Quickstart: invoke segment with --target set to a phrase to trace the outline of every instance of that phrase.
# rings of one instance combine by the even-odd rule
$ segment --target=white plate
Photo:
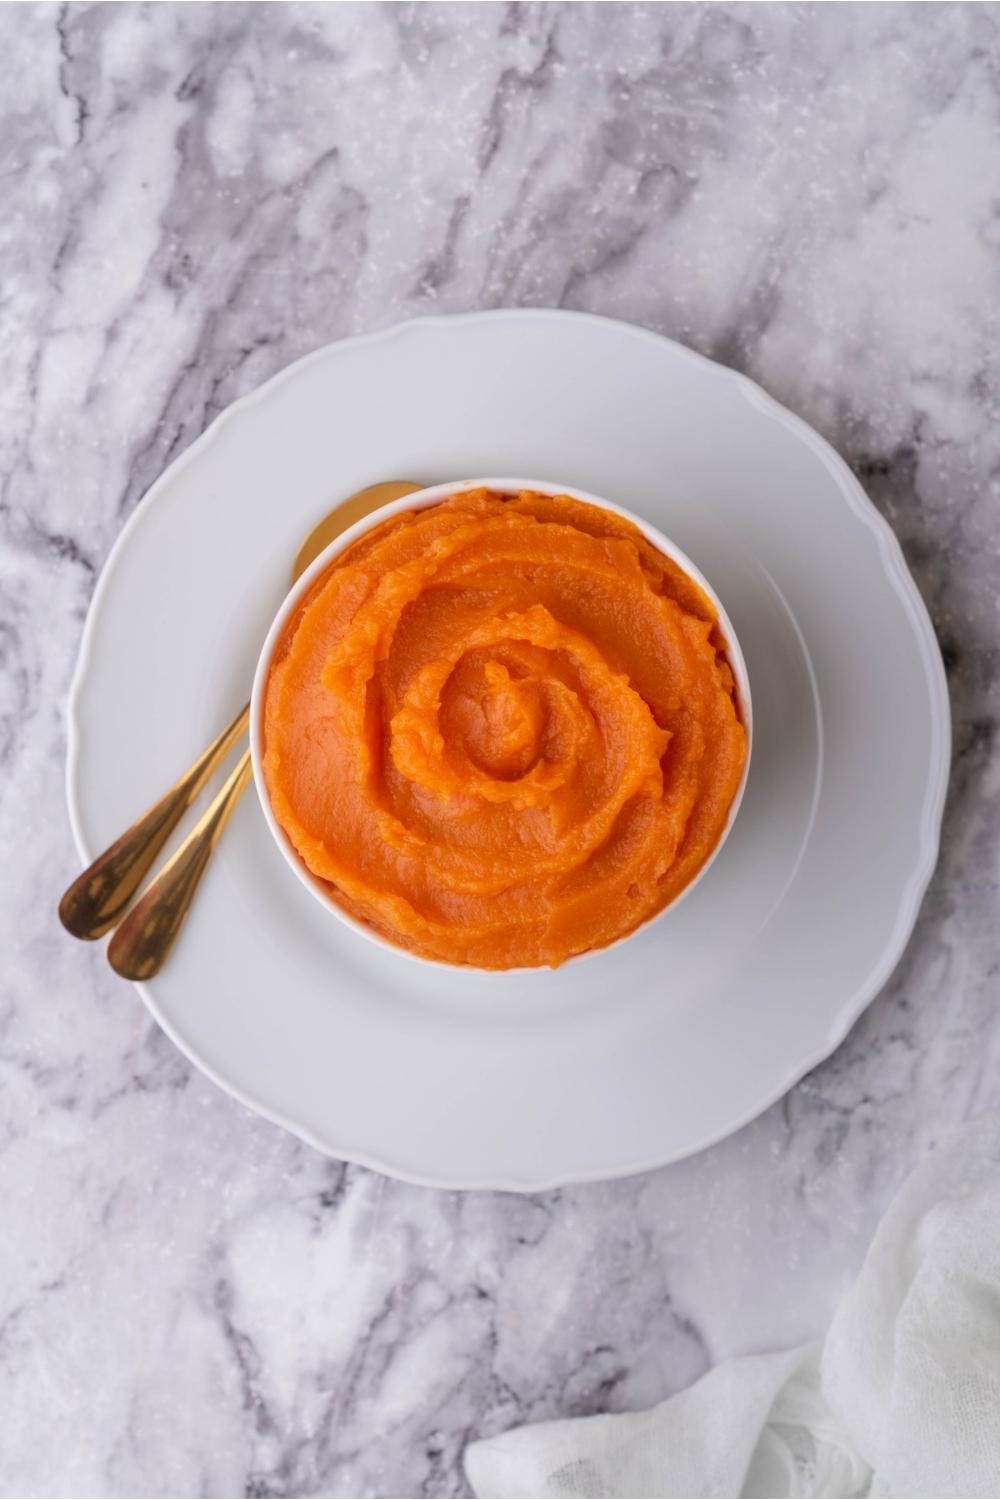
[[[530,1189],[639,1171],[699,1150],[751,1119],[833,1049],[899,960],[935,859],[950,749],[945,675],[931,627],[895,540],[841,460],[816,434],[745,379],[651,333],[581,314],[514,311],[421,322],[317,351],[229,410],[156,484],[124,530],[95,591],[70,702],[68,792],[80,855],[88,861],[177,775],[245,699],[261,641],[287,586],[287,568],[302,536],[337,498],[383,477],[431,482],[483,473],[531,473],[607,496],[646,517],[693,557],[723,598],[746,653],[754,697],[755,748],[744,805],[721,858],[684,903],[618,949],[553,974],[478,975],[421,965],[365,942],[326,914],[286,867],[253,797],[245,797],[209,872],[178,948],[160,977],[140,989],[153,1014],[189,1057],[241,1100],[328,1152],[432,1185]]]

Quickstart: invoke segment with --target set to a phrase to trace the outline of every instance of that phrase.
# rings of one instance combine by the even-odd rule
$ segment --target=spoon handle
[[[66,929],[79,939],[92,940],[102,936],[118,923],[167,839],[210,776],[244,732],[250,719],[247,704],[166,794],[151,807],[85,870],[66,891],[59,905],[59,918]]]
[[[169,956],[211,855],[240,797],[252,778],[250,751],[246,750],[227,780],[189,835],[155,878],[132,910],[116,930],[108,947],[108,960],[119,976],[132,980],[145,980],[156,974]]]

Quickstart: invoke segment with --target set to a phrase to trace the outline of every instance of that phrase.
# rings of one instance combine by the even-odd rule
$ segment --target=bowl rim
[[[290,587],[274,616],[265,637],[255,667],[250,702],[249,738],[255,791],[268,828],[286,862],[313,897],[349,930],[398,958],[446,970],[502,978],[516,973],[546,973],[546,964],[493,969],[430,958],[394,943],[348,913],[327,893],[326,885],[308,869],[274,815],[266,789],[263,771],[263,693],[276,642],[287,621],[315,579],[357,539],[395,514],[429,508],[465,491],[484,488],[508,495],[530,490],[548,496],[564,495],[631,521],[652,545],[680,566],[708,596],[715,609],[726,643],[726,657],[733,673],[740,718],[746,733],[747,751],[740,780],[716,845],[695,876],[666,906],[611,943],[570,957],[559,966],[561,970],[611,952],[673,911],[705,877],[727,841],[743,800],[748,780],[753,746],[753,714],[749,672],[733,622],[713,586],[684,550],[636,512],[577,487],[528,478],[488,477],[444,482],[422,488],[376,509],[337,535]]]

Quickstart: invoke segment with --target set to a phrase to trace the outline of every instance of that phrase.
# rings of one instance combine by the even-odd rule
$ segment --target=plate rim
[[[330,341],[291,362],[250,392],[230,404],[157,478],[137,503],[108,552],[89,603],[64,709],[67,739],[65,781],[70,824],[78,853],[85,866],[94,856],[85,839],[76,783],[80,750],[79,704],[92,663],[93,643],[100,606],[136,528],[170,484],[218,438],[229,423],[319,362],[364,347],[387,344],[430,328],[453,327],[505,320],[610,325],[621,335],[664,346],[705,373],[728,382],[765,415],[803,442],[829,471],[852,512],[874,537],[886,577],[908,616],[926,677],[931,705],[932,764],[920,817],[918,857],[902,890],[895,920],[879,961],[854,993],[842,1002],[821,1044],[784,1074],[779,1082],[724,1126],[679,1149],[669,1150],[611,1170],[583,1168],[550,1176],[524,1174],[471,1176],[419,1172],[356,1148],[345,1149],[249,1093],[189,1047],[143,981],[133,985],[155,1021],[190,1062],[240,1104],[286,1130],[325,1155],[386,1174],[410,1184],[447,1190],[546,1192],[558,1187],[634,1176],[688,1158],[731,1136],[761,1115],[838,1048],[860,1016],[884,986],[903,956],[939,855],[941,828],[950,774],[952,731],[947,679],[939,645],[925,603],[907,566],[900,542],[847,463],[819,432],[765,391],[755,380],[655,330],[601,314],[558,308],[501,308],[412,318],[379,330]]]

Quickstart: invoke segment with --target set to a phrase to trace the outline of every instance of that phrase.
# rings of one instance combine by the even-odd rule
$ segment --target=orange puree
[[[303,862],[342,908],[397,945],[428,958],[495,969],[551,964],[619,939],[665,906],[694,878],[722,834],[745,760],[746,742],[713,606],[698,585],[622,517],[568,497],[524,492],[512,498],[477,489],[423,510],[398,513],[356,541],[317,579],[280,637],[266,682],[264,775],[273,812]]]

